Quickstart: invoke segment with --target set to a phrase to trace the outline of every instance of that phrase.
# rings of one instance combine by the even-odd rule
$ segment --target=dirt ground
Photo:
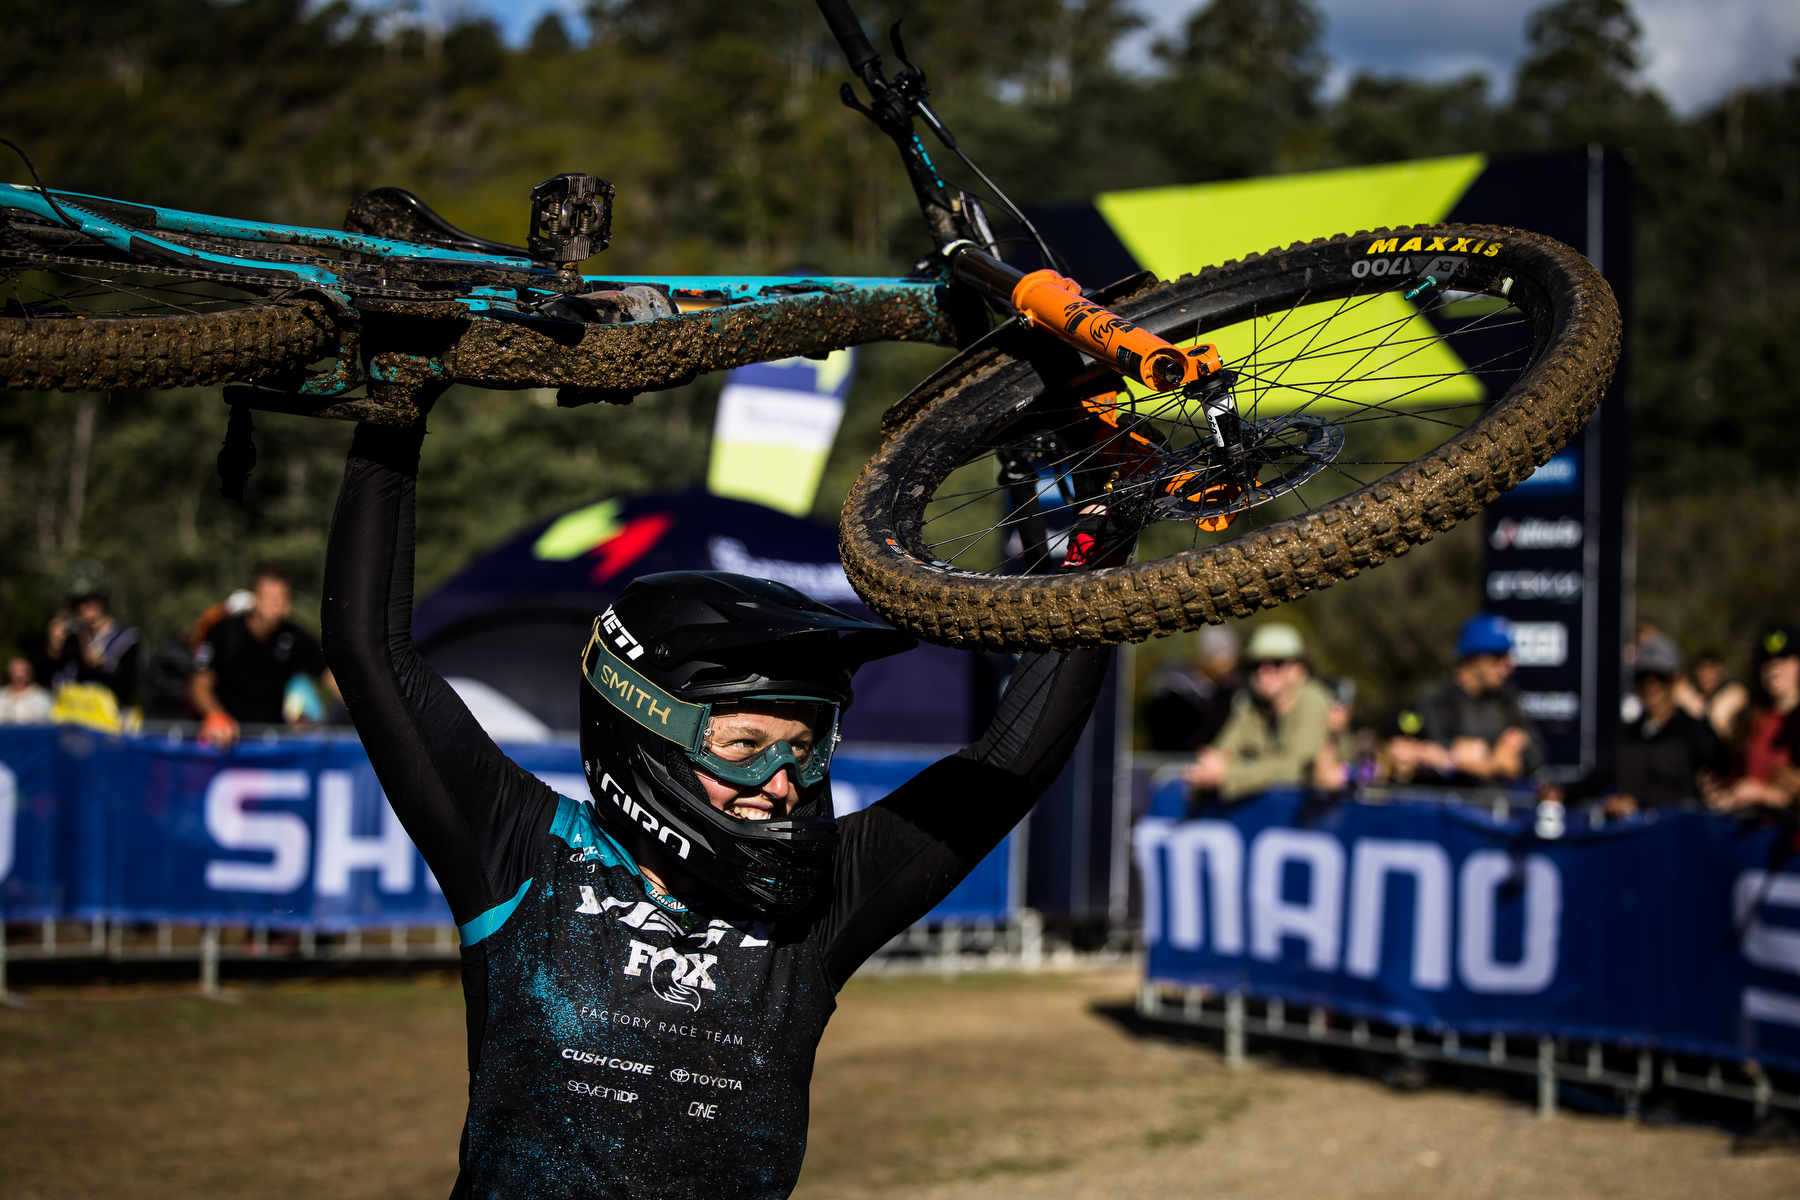
[[[1133,1037],[1094,1008],[1129,1001],[1132,975],[1116,973],[853,981],[819,1050],[809,1157],[796,1196],[802,1200],[1012,1197],[1404,1198],[1409,1197],[1792,1197],[1800,1194],[1800,1155],[1733,1156],[1724,1134],[1571,1115],[1541,1123],[1516,1100],[1437,1089],[1401,1095],[1363,1078],[1263,1064],[1232,1073],[1205,1047]],[[234,1006],[140,990],[37,997],[31,1010],[0,1010],[0,1200],[61,1200],[65,1197],[444,1197],[450,1189],[465,1086],[460,992],[448,977],[418,982],[247,990]]]

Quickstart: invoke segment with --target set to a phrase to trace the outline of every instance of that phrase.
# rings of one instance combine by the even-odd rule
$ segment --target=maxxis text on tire
[[[919,529],[925,505],[962,455],[1039,386],[1028,365],[995,348],[975,349],[954,360],[896,405],[886,440],[847,497],[840,533],[844,567],[854,587],[872,609],[908,633],[943,644],[996,651],[1100,646],[1224,622],[1356,575],[1448,529],[1520,482],[1584,426],[1610,381],[1619,351],[1620,319],[1611,288],[1584,257],[1555,241],[1517,230],[1475,226],[1418,226],[1331,237],[1260,254],[1136,291],[1111,305],[1120,315],[1173,341],[1208,332],[1206,313],[1227,314],[1256,294],[1352,294],[1366,282],[1368,255],[1418,239],[1440,250],[1476,245],[1499,248],[1476,254],[1466,272],[1469,288],[1507,288],[1534,328],[1533,358],[1514,383],[1475,420],[1420,457],[1318,508],[1221,543],[1119,567],[1059,574],[982,574],[937,563]]]

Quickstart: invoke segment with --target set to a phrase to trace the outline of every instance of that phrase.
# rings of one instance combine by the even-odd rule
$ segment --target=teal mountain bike
[[[890,76],[845,0],[818,1],[868,99],[845,83],[842,94],[895,142],[924,216],[932,248],[905,277],[608,276],[583,269],[610,242],[612,184],[584,174],[559,174],[531,191],[527,245],[505,245],[458,230],[410,192],[382,187],[354,199],[340,231],[223,218],[22,184],[0,185],[0,384],[12,390],[143,389],[221,385],[231,410],[220,469],[228,495],[248,474],[251,411],[410,424],[449,386],[556,390],[558,404],[620,403],[718,370],[882,340],[933,342],[961,352],[886,411],[883,444],[846,499],[841,545],[847,575],[870,607],[906,631],[943,643],[996,650],[1104,645],[1218,623],[1353,576],[1447,529],[1526,477],[1585,424],[1609,382],[1619,349],[1619,313],[1607,283],[1576,251],[1523,230],[1424,225],[1318,238],[1162,282],[1147,272],[1086,293],[1064,275],[1029,220],[959,149],[893,28],[899,71]],[[1005,262],[989,208],[1004,212],[1043,264],[1028,272]],[[955,187],[924,147],[922,125],[977,184]]]

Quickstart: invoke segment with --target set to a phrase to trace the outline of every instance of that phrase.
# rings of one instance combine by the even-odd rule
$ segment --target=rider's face
[[[745,702],[725,712],[714,712],[708,741],[718,750],[725,750],[735,742],[747,751],[787,740],[797,753],[811,748],[815,734],[809,723],[795,718],[793,704]],[[787,816],[798,801],[798,785],[790,765],[759,785],[742,786],[722,781],[698,767],[694,768],[712,806],[724,813],[744,820],[771,820]]]

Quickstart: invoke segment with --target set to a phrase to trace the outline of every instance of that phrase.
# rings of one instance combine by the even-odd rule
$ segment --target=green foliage
[[[1749,676],[1753,638],[1766,626],[1794,621],[1795,598],[1800,589],[1800,560],[1793,549],[1800,544],[1800,491],[1790,471],[1785,480],[1749,487],[1723,487],[1676,496],[1642,495],[1635,511],[1638,577],[1637,616],[1672,634],[1688,654],[1719,653],[1740,680]]]
[[[529,186],[561,170],[588,170],[620,185],[609,271],[815,268],[883,272],[904,268],[925,247],[892,146],[837,99],[846,71],[810,0],[599,0],[584,45],[551,15],[514,51],[483,21],[435,31],[347,4],[281,0],[6,0],[0,52],[0,132],[25,146],[57,186],[240,216],[334,225],[357,192],[389,183],[414,189],[454,222],[491,237],[521,241]],[[1470,151],[1504,152],[1600,140],[1635,154],[1638,228],[1634,446],[1646,511],[1689,494],[1724,526],[1733,521],[1729,489],[1791,480],[1800,443],[1793,430],[1800,296],[1800,80],[1734,94],[1693,120],[1678,119],[1633,73],[1642,57],[1636,20],[1623,0],[1560,0],[1529,17],[1530,51],[1506,105],[1478,77],[1439,83],[1361,76],[1327,101],[1319,13],[1307,0],[1214,0],[1155,51],[1159,74],[1122,74],[1111,65],[1115,45],[1140,22],[1125,0],[862,0],[858,9],[876,31],[903,15],[909,52],[930,70],[934,99],[988,172],[1025,203],[1071,202],[1107,190]],[[74,556],[97,556],[111,567],[121,610],[156,634],[182,627],[262,559],[283,560],[315,596],[322,546],[348,429],[327,423],[259,416],[259,463],[244,506],[218,500],[213,464],[225,416],[216,392],[0,397],[0,643],[41,632],[62,567]],[[532,519],[614,491],[691,485],[703,479],[715,380],[625,407],[559,411],[530,396],[452,392],[434,417],[421,492],[421,589]],[[1298,607],[1334,669],[1357,673],[1371,694],[1396,697],[1435,664],[1406,656],[1466,611],[1470,550],[1453,537]],[[829,519],[879,437],[879,414],[943,357],[919,346],[868,348],[815,512]],[[1645,611],[1672,581],[1645,567]],[[1744,577],[1743,587],[1787,589],[1773,576]]]

